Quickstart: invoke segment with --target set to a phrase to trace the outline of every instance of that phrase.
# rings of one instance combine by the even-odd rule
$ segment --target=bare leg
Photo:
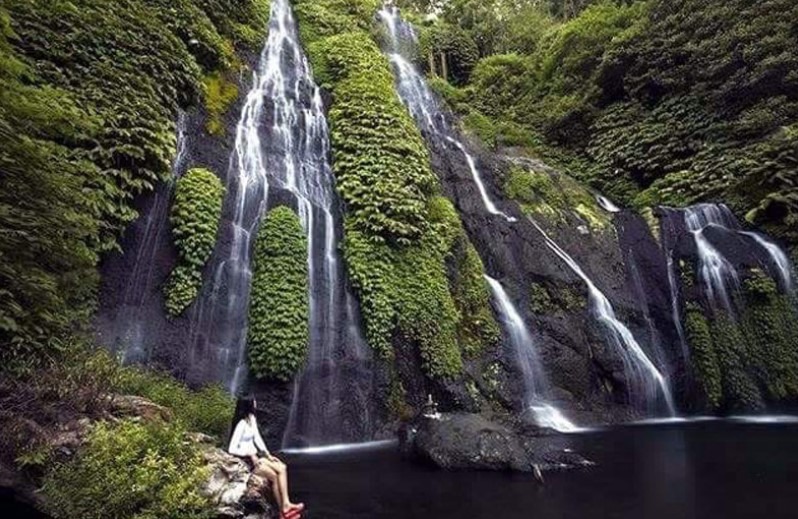
[[[281,509],[284,509],[286,505],[284,494],[281,489],[280,480],[277,473],[270,465],[263,461],[260,461],[255,471],[257,475],[266,479],[269,481],[275,499]]]
[[[281,506],[283,513],[297,506],[291,502],[288,493],[288,483],[287,468],[285,464],[279,461],[274,461],[266,460],[265,463],[270,469],[276,473],[276,479],[281,492]]]

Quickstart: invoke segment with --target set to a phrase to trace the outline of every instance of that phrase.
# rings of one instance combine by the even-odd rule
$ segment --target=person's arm
[[[244,431],[245,425],[243,420],[240,420],[236,426],[229,445],[228,450],[229,453],[236,456],[246,456],[246,453],[243,452],[240,445],[242,436]]]
[[[257,420],[253,419],[254,435],[254,440],[257,450],[264,452],[267,458],[273,458],[267,447],[260,433],[259,428],[257,424]]]

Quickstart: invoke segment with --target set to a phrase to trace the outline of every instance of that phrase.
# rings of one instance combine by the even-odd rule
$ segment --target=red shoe
[[[304,504],[300,503],[291,508],[286,512],[281,514],[282,519],[301,519],[301,514],[304,509]]]

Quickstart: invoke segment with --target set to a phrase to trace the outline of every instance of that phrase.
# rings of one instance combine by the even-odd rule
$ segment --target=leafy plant
[[[167,517],[179,517],[199,519],[212,517],[210,502],[199,492],[208,477],[201,454],[196,446],[184,440],[185,430],[178,424],[145,424],[128,420],[115,424],[101,422],[95,425],[75,459],[57,466],[45,476],[43,489],[49,513],[56,518],[120,518],[153,519]]]
[[[258,377],[289,381],[305,361],[309,335],[308,323],[309,315],[307,249],[307,240],[299,218],[289,207],[281,206],[269,211],[259,231],[255,247],[254,275],[250,310],[248,344],[251,371]]]
[[[176,180],[175,197],[171,213],[172,232],[179,255],[179,261],[165,287],[166,307],[170,315],[177,317],[195,300],[202,285],[202,277],[203,269],[215,247],[225,190],[217,176],[209,170],[201,168],[190,169],[184,176]]]

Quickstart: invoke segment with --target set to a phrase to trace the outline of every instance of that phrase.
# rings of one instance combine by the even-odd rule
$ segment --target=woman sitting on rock
[[[228,453],[242,458],[249,463],[255,474],[268,480],[272,487],[275,499],[280,507],[284,519],[298,519],[304,507],[303,503],[295,504],[289,499],[287,467],[283,462],[269,452],[259,431],[255,415],[257,405],[254,399],[246,398],[238,401],[233,422],[235,426],[228,449]]]

